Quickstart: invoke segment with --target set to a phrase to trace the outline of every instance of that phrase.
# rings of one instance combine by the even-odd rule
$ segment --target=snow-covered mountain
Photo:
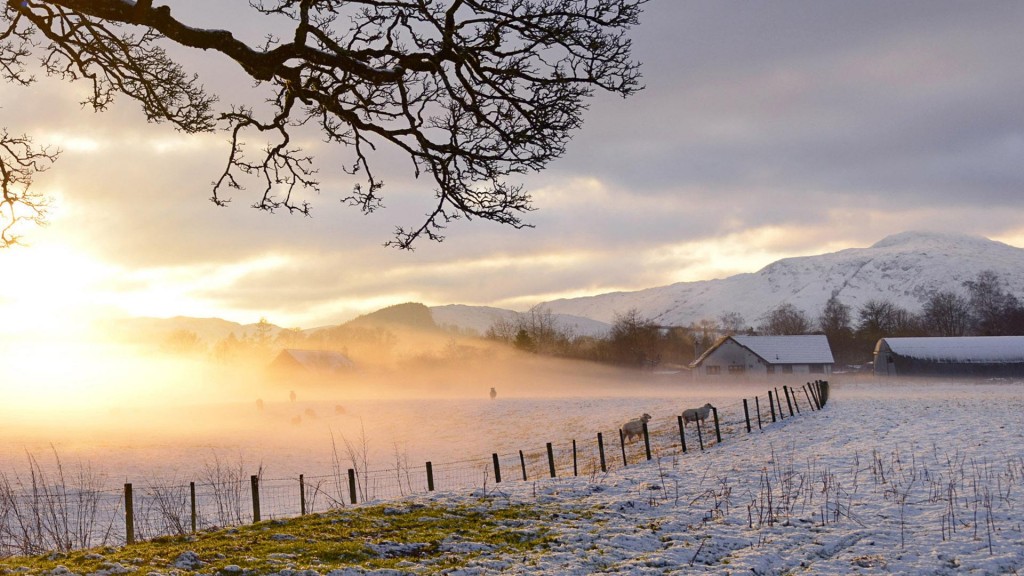
[[[755,273],[740,274],[723,279],[680,283],[637,291],[611,293],[589,297],[554,300],[540,305],[555,314],[566,314],[612,323],[616,315],[632,309],[662,325],[686,325],[705,319],[715,320],[727,313],[739,313],[749,326],[756,326],[766,313],[784,303],[792,304],[813,319],[817,317],[832,294],[854,311],[870,300],[887,300],[914,312],[919,311],[925,298],[940,289],[964,292],[963,281],[975,279],[980,271],[994,270],[1006,284],[1006,289],[1024,299],[1024,250],[981,237],[944,233],[906,232],[887,237],[868,248],[855,248],[827,254],[778,260]]]

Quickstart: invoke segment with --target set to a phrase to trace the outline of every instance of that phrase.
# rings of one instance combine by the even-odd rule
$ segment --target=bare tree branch
[[[263,193],[255,208],[311,213],[301,191],[319,192],[313,159],[291,143],[298,126],[315,126],[328,142],[348,147],[352,155],[344,170],[362,179],[341,200],[368,213],[383,207],[382,184],[370,166],[376,147],[388,144],[408,156],[413,174],[432,180],[436,202],[419,225],[398,228],[390,245],[409,249],[420,236],[439,241],[448,222],[461,218],[479,218],[522,228],[522,215],[532,209],[530,193],[508,178],[539,170],[563,154],[573,132],[580,128],[586,100],[597,89],[628,96],[640,89],[639,64],[632,60],[628,30],[637,23],[644,0],[250,0],[254,14],[288,19],[292,30],[259,46],[248,46],[229,31],[195,27],[177,19],[168,6],[154,6],[152,1],[110,0],[7,0],[0,21],[0,74],[11,83],[30,84],[24,63],[30,54],[40,56],[45,73],[92,84],[88,105],[104,110],[119,92],[140,102],[149,121],[166,121],[188,133],[212,131],[218,127],[229,132],[231,146],[222,175],[213,183],[213,202],[224,206],[226,189],[243,189],[245,179],[259,181]],[[235,104],[226,112],[215,112],[216,99],[163,50],[166,43],[219,52],[229,58],[269,93],[265,112]],[[267,143],[252,160],[243,153],[250,136]]]

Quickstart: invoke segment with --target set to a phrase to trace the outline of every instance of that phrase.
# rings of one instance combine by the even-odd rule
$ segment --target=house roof
[[[883,338],[879,343],[879,347],[884,342],[894,354],[904,357],[939,362],[976,363],[1024,363],[1024,336],[994,336],[982,337],[929,337]]]
[[[276,365],[288,363],[298,365],[311,371],[320,372],[331,372],[345,370],[354,367],[354,363],[345,355],[339,352],[320,350],[294,349],[284,349],[272,363]]]
[[[769,364],[833,364],[834,360],[826,335],[757,336],[731,335],[720,340],[697,359],[692,365],[698,365],[709,355],[727,341],[732,340]]]

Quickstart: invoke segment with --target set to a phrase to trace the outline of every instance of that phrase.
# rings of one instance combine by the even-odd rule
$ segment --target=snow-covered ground
[[[738,574],[1017,574],[1024,571],[1024,387],[1020,384],[864,384],[835,386],[827,409],[784,421],[749,435],[740,434],[703,453],[673,454],[597,477],[504,483],[489,493],[519,501],[559,502],[565,509],[548,526],[558,534],[558,545],[535,562],[491,558],[467,573],[562,574],[624,573],[635,574],[691,573]],[[463,498],[446,494],[435,499]]]
[[[410,403],[403,411],[390,413],[389,429],[367,415],[352,416],[374,406],[353,404],[333,421],[339,430],[347,417],[364,424],[373,449],[389,460],[400,452],[417,466],[427,456],[439,464],[470,455],[464,466],[478,474],[461,487],[405,496],[414,500],[476,502],[484,494],[495,501],[537,502],[560,509],[544,524],[557,535],[557,545],[534,559],[490,557],[475,561],[459,574],[713,573],[718,574],[1016,574],[1024,572],[1024,383],[843,383],[834,381],[828,407],[812,412],[804,402],[801,414],[748,433],[736,419],[736,397],[725,391],[715,397],[726,424],[723,442],[701,452],[689,435],[690,451],[683,455],[673,443],[671,416],[703,396],[696,390],[632,397],[471,400]],[[653,414],[654,458],[647,462],[636,444],[630,448],[630,466],[623,468],[616,443],[608,448],[611,472],[585,472],[574,478],[564,465],[564,439],[579,438],[582,452],[598,431],[614,427],[640,410]],[[542,449],[545,441],[562,441],[559,479],[533,471],[524,483],[513,462],[503,461],[505,480],[497,485],[487,473],[490,452]],[[248,444],[245,450],[280,474],[312,451],[294,447],[298,428],[274,427],[275,443],[263,438],[265,453]],[[145,461],[174,444],[146,446],[143,459],[129,446],[90,447],[91,460],[117,477],[123,473],[103,458],[104,450]],[[170,465],[184,470],[190,462],[184,458]],[[290,444],[288,457],[276,453]]]

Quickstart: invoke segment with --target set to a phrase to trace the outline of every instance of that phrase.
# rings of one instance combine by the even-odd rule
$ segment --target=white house
[[[1024,336],[990,336],[986,337],[930,337],[884,338],[877,342],[874,354],[874,371],[877,376],[957,376],[980,377],[1024,377]]]
[[[797,375],[815,378],[831,375],[834,359],[827,338],[823,335],[765,336],[752,336],[732,335],[719,340],[690,365],[696,378],[745,379]]]

